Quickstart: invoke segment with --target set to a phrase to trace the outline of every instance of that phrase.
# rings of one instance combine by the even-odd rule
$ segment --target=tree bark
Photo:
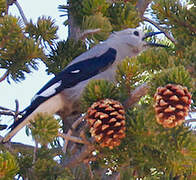
[[[68,38],[73,39],[77,41],[78,41],[81,35],[81,31],[80,27],[76,24],[76,21],[75,21],[71,11],[69,9],[68,14]],[[69,7],[71,7],[72,3],[71,5],[71,0],[68,1]]]
[[[136,8],[137,8],[141,18],[144,16],[144,13],[148,6],[152,1],[153,0],[138,0],[137,5],[136,3]]]

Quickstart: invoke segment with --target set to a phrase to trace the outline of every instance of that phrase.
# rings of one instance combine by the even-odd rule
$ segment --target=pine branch
[[[81,33],[81,29],[80,28],[76,23],[72,14],[71,11],[68,11],[68,38],[73,39],[77,41],[78,41]]]
[[[29,152],[33,152],[34,148],[34,146],[22,144],[23,143],[10,142],[2,143],[3,138],[4,137],[0,136],[0,148],[1,146],[13,153],[16,152],[25,152],[23,151]]]
[[[58,136],[63,138],[64,140],[68,141],[72,141],[78,143],[85,144],[85,142],[80,138],[68,135],[69,134],[60,133],[59,131]]]
[[[80,135],[84,138],[82,139],[86,142],[86,145],[83,146],[81,152],[79,149],[78,152],[74,154],[76,155],[72,155],[66,162],[65,160],[63,167],[66,167],[71,168],[84,161],[90,154],[94,149],[94,147],[89,141],[88,143],[85,141],[87,141],[84,137],[81,131]],[[137,88],[130,94],[129,98],[125,101],[124,106],[126,108],[128,108],[137,102],[138,102],[138,100],[148,92],[149,86],[148,87],[147,83],[145,83],[143,84]]]
[[[188,112],[190,113],[192,113],[196,112],[196,109],[190,109],[192,110]]]
[[[36,155],[38,148],[38,143],[35,139],[35,146],[33,152],[33,159],[32,163],[34,164],[36,161]]]
[[[196,122],[196,118],[191,118],[193,119],[189,119],[185,121],[185,123],[189,123]]]
[[[14,1],[14,2],[19,11],[25,25],[28,24],[27,18],[26,18],[22,9],[20,5],[17,0]]]
[[[19,104],[18,100],[15,100],[16,106],[16,110],[13,110],[0,106],[0,115],[2,115],[13,116],[15,121],[17,120],[19,115],[20,115],[19,108]]]
[[[137,8],[141,18],[143,17],[144,13],[148,6],[152,1],[153,0],[138,0],[137,5],[136,3],[136,8]]]
[[[90,29],[86,30],[82,33],[81,34],[79,38],[79,39],[83,40],[89,35],[97,33],[101,31],[101,29],[99,28],[95,29]]]
[[[69,136],[73,135],[72,134],[72,130],[76,129],[81,122],[83,121],[84,117],[83,115],[82,117],[81,117],[75,121],[72,125],[72,129],[69,129],[66,135]],[[66,153],[68,144],[69,142],[69,140],[67,139],[64,144],[63,148],[63,152]]]
[[[15,113],[11,111],[7,111],[5,110],[1,111],[0,109],[0,115],[13,116],[14,118],[15,114]]]
[[[9,73],[8,69],[3,75],[4,76],[0,77],[0,82],[4,81],[9,74]]]
[[[164,32],[165,36],[169,39],[175,44],[176,44],[176,40],[167,32],[166,33],[165,29],[158,25],[157,23],[146,17],[143,17],[142,19],[147,22],[151,23],[153,25],[158,29],[163,32]]]
[[[147,22],[151,23],[153,25],[158,29],[163,32],[164,32],[165,36],[169,39],[175,44],[176,44],[176,42],[174,38],[160,26],[155,22],[148,18],[144,16],[144,13],[148,6],[152,1],[153,0],[138,0],[136,7],[138,10],[138,11],[140,14],[141,19],[142,19]]]
[[[126,101],[124,102],[124,106],[126,109],[130,107],[134,104],[139,101],[142,96],[146,95],[150,87],[149,87],[147,83],[145,83],[135,89],[130,95]]]
[[[85,160],[94,149],[94,145],[84,145],[81,150],[80,152],[80,150],[69,158],[68,160],[64,162],[63,167],[66,168],[72,168],[81,163]]]
[[[0,149],[5,149],[14,154],[17,154],[18,152],[31,153],[33,154],[34,150],[35,147],[30,145],[27,145],[22,143],[14,142],[10,142],[2,143],[3,138],[4,137],[0,136]],[[52,148],[51,151],[52,154],[56,154],[56,155],[60,154],[62,155],[63,153],[61,148],[59,147],[57,148]]]
[[[15,116],[15,111],[4,107],[0,106],[0,115],[14,116],[13,117]]]
[[[94,178],[94,175],[90,165],[89,163],[85,164],[87,165],[89,172],[91,180],[95,179]]]

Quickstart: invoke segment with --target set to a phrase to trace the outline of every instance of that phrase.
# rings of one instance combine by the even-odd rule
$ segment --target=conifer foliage
[[[0,0],[0,67],[5,73],[0,76],[0,82],[6,79],[10,82],[24,80],[26,73],[38,68],[37,63],[42,60],[45,64],[47,73],[57,74],[77,56],[107,38],[111,32],[128,28],[141,28],[145,31],[160,30],[165,34],[158,39],[151,39],[155,41],[163,41],[169,48],[156,48],[150,49],[133,58],[126,58],[118,67],[116,73],[116,82],[109,82],[105,80],[94,80],[89,82],[81,97],[80,105],[82,113],[68,118],[70,123],[64,124],[64,117],[50,116],[46,114],[39,114],[27,128],[26,132],[28,136],[32,135],[36,147],[18,143],[12,143],[0,144],[0,179],[12,179],[16,177],[23,179],[55,179],[59,180],[72,179],[82,180],[87,179],[115,179],[130,180],[134,179],[149,180],[157,179],[172,180],[182,179],[192,180],[196,179],[196,137],[195,125],[190,123],[195,121],[196,99],[196,1],[166,0],[69,0],[58,7],[62,17],[66,16],[64,24],[69,31],[67,40],[59,41],[56,33],[58,29],[53,18],[42,16],[34,24],[32,20],[27,20],[22,13],[21,18],[13,17],[8,10],[8,6],[17,5],[18,1],[12,1]],[[11,115],[16,120],[20,113],[0,106],[1,119],[6,115]],[[1,131],[5,125],[1,124]]]

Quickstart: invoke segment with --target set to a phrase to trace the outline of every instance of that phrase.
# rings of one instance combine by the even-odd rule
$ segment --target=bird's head
[[[115,41],[116,39],[116,42],[119,46],[119,48],[129,47],[137,54],[145,50],[149,47],[168,47],[164,45],[152,42],[149,42],[145,40],[149,37],[155,36],[155,35],[163,33],[164,32],[153,32],[145,33],[141,30],[132,28],[129,28],[121,31],[115,32],[109,37]]]

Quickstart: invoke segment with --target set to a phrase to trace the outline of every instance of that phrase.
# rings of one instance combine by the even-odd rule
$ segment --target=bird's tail
[[[26,109],[26,110],[23,116],[13,123],[8,129],[11,129],[10,132],[9,131],[3,139],[2,142],[4,142],[4,143],[8,141],[21,129],[26,125],[30,122],[29,121],[28,116],[37,108],[33,108],[33,110],[31,106],[27,108]]]

